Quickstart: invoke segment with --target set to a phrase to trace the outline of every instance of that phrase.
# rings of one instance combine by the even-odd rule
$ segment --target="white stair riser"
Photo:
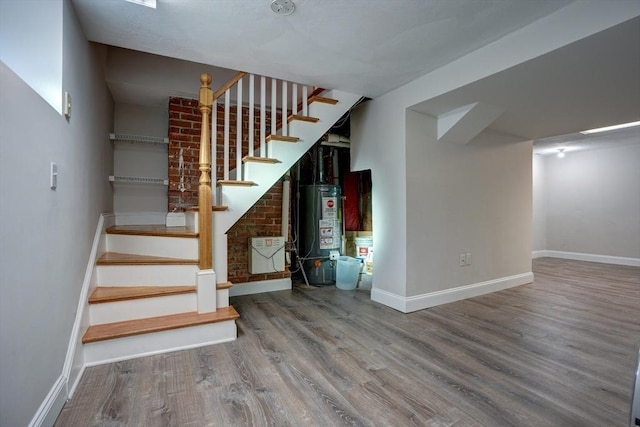
[[[94,325],[138,319],[196,311],[197,307],[196,296],[196,292],[192,293],[162,296],[95,304],[90,304],[90,324]]]
[[[195,285],[198,265],[188,265],[100,265],[97,269],[97,282],[102,286],[158,286]]]
[[[237,335],[236,325],[234,320],[170,330],[90,343],[84,345],[84,361],[89,366],[163,353],[199,347],[232,341],[236,339]]]
[[[114,252],[163,257],[194,259],[198,259],[198,238],[149,236],[121,235],[115,234],[107,234],[107,251]]]
[[[226,289],[218,289],[217,292],[217,308],[221,308],[228,307],[229,305],[229,290],[228,288]]]

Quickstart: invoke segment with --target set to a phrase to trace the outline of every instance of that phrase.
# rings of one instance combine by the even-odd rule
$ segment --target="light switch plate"
[[[55,189],[57,188],[57,184],[58,168],[56,163],[52,162],[51,161],[50,168],[50,187],[51,189]]]
[[[66,91],[64,92],[63,109],[63,113],[68,120],[71,116],[71,110],[72,106],[70,93]]]

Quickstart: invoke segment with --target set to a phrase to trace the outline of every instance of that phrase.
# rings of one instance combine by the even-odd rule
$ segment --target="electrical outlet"
[[[461,267],[466,265],[466,254],[460,254],[459,257],[459,266]]]
[[[464,264],[468,266],[472,265],[472,253],[466,253],[465,259],[466,257],[466,264]]]

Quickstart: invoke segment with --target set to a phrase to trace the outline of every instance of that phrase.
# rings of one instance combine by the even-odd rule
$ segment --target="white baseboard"
[[[548,252],[545,250],[539,250],[535,251],[532,251],[532,259],[543,258],[541,257],[546,257],[549,255],[545,254]]]
[[[290,290],[292,287],[292,283],[290,278],[283,278],[281,279],[276,279],[252,282],[242,283],[238,284],[234,283],[230,290],[229,297],[253,294],[284,290]]]
[[[61,375],[56,381],[35,414],[28,426],[31,427],[52,426],[55,422],[66,401],[65,385],[67,381],[65,376]]]
[[[487,281],[429,293],[410,297],[405,297],[382,290],[374,287],[371,293],[371,299],[375,301],[405,313],[411,312],[439,305],[457,301],[505,289],[533,282],[533,272],[528,272],[521,274]]]
[[[116,220],[115,225],[145,225],[158,224],[165,225],[166,223],[167,212],[116,212],[115,214]]]
[[[106,241],[104,231],[107,228],[115,224],[115,218],[113,214],[101,214],[98,221],[92,244],[91,250],[87,264],[78,303],[75,319],[70,338],[63,368],[62,376],[66,379],[66,396],[71,399],[84,369],[84,361],[81,337],[89,323],[88,295],[93,289],[97,283],[95,266],[97,258],[106,250]]]
[[[560,251],[550,250],[532,251],[532,258],[550,257],[557,258],[601,263],[640,267],[640,258],[635,258],[614,256],[593,254]]]

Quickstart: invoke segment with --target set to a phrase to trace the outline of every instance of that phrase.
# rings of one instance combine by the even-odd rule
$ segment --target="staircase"
[[[218,283],[215,296],[216,310],[209,312],[199,312],[198,290],[196,280],[198,270],[198,233],[183,227],[152,226],[114,226],[107,228],[104,236],[106,252],[99,257],[96,264],[97,285],[88,298],[90,326],[83,337],[85,361],[88,365],[204,345],[230,341],[236,338],[235,319],[240,316],[229,304],[228,290],[231,284]]]
[[[230,141],[225,140],[224,175],[222,180],[213,179],[216,192],[213,202],[206,201],[207,190],[211,195],[211,185],[207,182],[209,162],[208,144],[201,144],[200,170],[204,172],[200,180],[201,207],[187,212],[186,225],[182,227],[168,227],[160,225],[107,227],[102,237],[103,254],[96,261],[95,275],[97,284],[91,291],[89,298],[89,326],[83,338],[85,364],[90,365],[234,340],[236,336],[235,319],[240,316],[229,304],[229,289],[232,285],[227,280],[227,230],[274,184],[359,100],[359,96],[337,91],[327,91],[307,98],[305,86],[298,105],[297,85],[293,85],[291,104],[287,107],[287,88],[292,84],[284,84],[280,107],[276,107],[274,82],[271,101],[272,125],[270,133],[265,128],[265,80],[262,76],[261,95],[262,126],[260,140],[253,142],[253,129],[249,138],[249,153],[242,153],[242,136],[238,137],[235,169],[230,168],[229,153]],[[242,78],[246,73],[240,73],[240,77],[224,86],[224,91],[214,94],[209,90],[210,77],[201,76],[200,108],[203,112],[202,141],[209,141],[208,114],[215,110],[216,101],[224,95],[227,130],[230,92],[236,85],[238,92],[237,99],[242,99]],[[281,116],[288,118],[276,126],[275,109],[280,108]],[[253,114],[254,93],[250,94],[249,109]],[[250,92],[254,88],[253,76],[249,74]],[[212,171],[216,171],[214,150]],[[215,113],[212,127],[216,130]]]

